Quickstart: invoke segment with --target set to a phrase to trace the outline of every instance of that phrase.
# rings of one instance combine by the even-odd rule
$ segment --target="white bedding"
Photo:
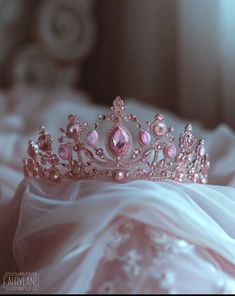
[[[92,104],[85,94],[64,90],[47,93],[17,87],[7,93],[2,92],[0,96],[0,229],[1,240],[0,259],[1,273],[12,270],[35,271],[40,273],[40,292],[66,293],[105,292],[165,292],[169,293],[198,292],[218,293],[235,291],[235,134],[227,125],[221,125],[213,130],[205,130],[198,123],[193,123],[194,131],[197,138],[204,138],[206,149],[210,155],[211,167],[209,175],[209,185],[189,184],[181,184],[171,181],[158,182],[136,181],[121,185],[96,181],[64,182],[60,185],[49,185],[31,178],[24,179],[22,172],[22,159],[25,155],[28,139],[35,139],[38,126],[42,123],[56,137],[58,128],[64,126],[68,113],[76,113],[82,120],[92,122],[104,111],[105,107]],[[128,110],[138,115],[143,122],[153,118],[156,113],[160,110],[131,99],[126,100]],[[177,139],[187,122],[165,111],[167,124],[175,127],[175,134]],[[123,242],[110,247],[115,238]],[[164,248],[167,244],[171,245],[171,250]],[[174,244],[178,246],[175,250],[171,251]]]

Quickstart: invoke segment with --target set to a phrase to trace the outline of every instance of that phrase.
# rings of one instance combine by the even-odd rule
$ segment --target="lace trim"
[[[172,269],[167,268],[167,263],[175,257],[184,254],[189,255],[196,252],[196,247],[185,240],[177,238],[152,227],[146,226],[136,222],[128,221],[124,221],[117,227],[113,227],[112,231],[103,254],[103,258],[100,264],[99,269],[102,274],[104,270],[109,273],[101,278],[107,279],[94,287],[95,293],[102,294],[107,294],[144,293],[169,293],[167,294],[177,293],[176,288],[176,272]],[[235,291],[235,283],[226,279],[222,279],[216,284],[215,291],[222,293],[230,293]],[[209,262],[207,264],[211,265],[211,270],[216,268]]]

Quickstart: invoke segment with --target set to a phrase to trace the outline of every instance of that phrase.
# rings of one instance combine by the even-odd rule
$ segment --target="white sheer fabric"
[[[97,181],[65,182],[57,187],[32,179],[25,179],[19,188],[14,200],[18,206],[12,208],[8,217],[1,225],[8,229],[12,224],[12,217],[19,215],[13,241],[13,253],[20,271],[37,271],[40,275],[40,287],[39,292],[46,293],[62,292],[67,293],[144,293],[148,292],[187,293],[235,292],[235,254],[235,229],[235,200],[234,189],[216,186],[203,186],[195,184],[179,184],[170,181],[156,183],[144,181],[135,181],[122,185]]]
[[[66,114],[77,109],[82,118],[92,120],[103,108],[96,108],[82,100],[76,102],[71,99],[67,102],[59,101],[45,107],[42,113],[37,113],[34,119],[24,116],[24,107],[13,120],[9,115],[4,115],[1,119],[5,126],[1,133],[0,155],[1,159],[0,172],[1,183],[0,188],[0,233],[1,237],[0,254],[0,272],[9,271],[27,271],[38,272],[40,276],[40,286],[37,292],[44,293],[199,293],[235,293],[235,185],[235,134],[224,125],[213,131],[206,131],[196,124],[195,131],[197,137],[204,136],[211,157],[212,165],[209,185],[183,184],[170,181],[159,182],[137,181],[121,184],[98,181],[87,181],[75,182],[67,180],[57,185],[32,178],[24,179],[19,169],[29,134],[28,126],[38,124],[40,119],[55,134],[55,129],[63,125]],[[142,116],[143,121],[152,116],[157,111],[129,100],[128,105],[129,110]],[[175,125],[177,136],[185,123],[169,114],[168,123]],[[58,114],[53,119],[50,114]],[[22,122],[20,125],[13,122]]]

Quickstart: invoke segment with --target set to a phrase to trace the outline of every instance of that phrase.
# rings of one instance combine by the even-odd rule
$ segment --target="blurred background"
[[[235,0],[229,0],[39,0],[0,0],[0,85],[2,90],[9,90],[15,85],[26,85],[31,88],[55,89],[62,86],[78,90],[82,90],[89,94],[96,103],[110,104],[116,96],[133,97],[139,100],[171,111],[184,118],[200,120],[206,127],[213,127],[222,122],[235,126]]]

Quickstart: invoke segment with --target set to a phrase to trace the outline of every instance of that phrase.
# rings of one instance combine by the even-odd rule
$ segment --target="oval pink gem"
[[[71,156],[71,148],[67,145],[63,144],[59,146],[59,148],[58,153],[60,158],[64,160],[69,160]]]
[[[203,146],[201,146],[199,152],[200,156],[204,156],[206,152],[205,151],[205,147]]]
[[[168,145],[168,146],[164,148],[164,156],[167,158],[175,158],[176,154],[176,148],[174,144],[172,144]]]
[[[109,138],[109,146],[112,153],[116,156],[121,156],[125,154],[130,150],[131,146],[131,139],[127,132],[121,127],[118,127],[114,129]]]
[[[93,131],[88,132],[86,136],[86,142],[89,146],[94,147],[97,145],[99,137],[97,131],[95,130],[91,130]]]
[[[151,138],[150,134],[146,131],[141,131],[139,135],[139,140],[140,144],[144,145],[148,145],[150,143],[151,139]]]
[[[29,156],[33,158],[34,157],[38,154],[38,151],[39,147],[37,143],[34,143],[30,144],[27,151]]]
[[[40,137],[39,135],[38,142],[39,148],[42,150],[47,150],[48,146],[48,142],[46,137],[45,135],[41,135]]]

